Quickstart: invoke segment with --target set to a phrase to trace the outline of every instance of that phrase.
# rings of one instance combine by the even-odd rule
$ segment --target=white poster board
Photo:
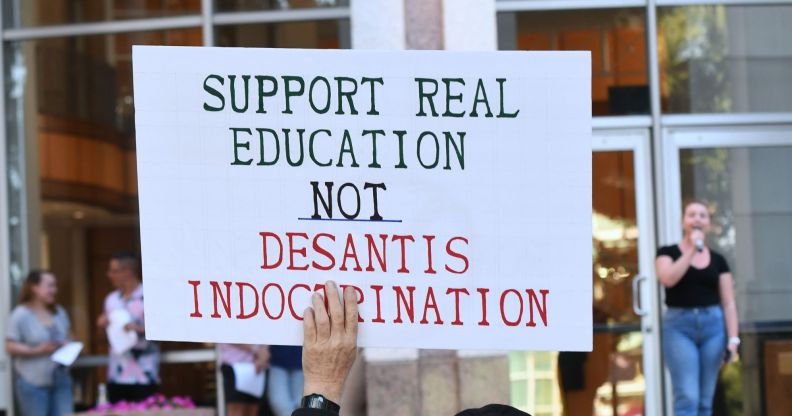
[[[349,51],[135,46],[133,52],[141,236],[147,335],[148,339],[266,344],[302,344],[302,313],[309,303],[310,293],[328,279],[358,288],[360,299],[359,346],[472,349],[541,350],[591,350],[592,340],[591,216],[591,102],[590,57],[588,52],[525,52]]]

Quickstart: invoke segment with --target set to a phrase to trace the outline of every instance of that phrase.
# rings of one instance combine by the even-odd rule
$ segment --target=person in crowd
[[[663,352],[671,377],[674,399],[674,411],[676,416],[698,415],[710,415],[720,366],[726,360],[735,358],[740,341],[738,334],[738,321],[733,290],[733,278],[725,258],[707,246],[706,233],[710,228],[710,214],[707,204],[700,202],[692,202],[685,205],[683,213],[683,239],[676,244],[662,247],[658,250],[656,261],[656,274],[660,282],[665,288],[667,310],[663,319]]]
[[[101,328],[107,328],[114,316],[125,316],[129,321],[123,325],[125,331],[135,331],[138,335],[138,341],[132,348],[120,354],[109,348],[109,356],[107,393],[109,402],[114,403],[121,401],[141,401],[157,392],[159,384],[159,360],[160,356],[158,344],[145,340],[143,288],[140,276],[140,264],[137,256],[131,252],[124,251],[115,253],[111,257],[107,273],[110,282],[116,289],[105,297],[103,314],[97,319],[97,325]],[[117,311],[125,311],[125,313],[114,313]]]
[[[268,382],[267,395],[272,410],[275,416],[289,416],[301,403],[304,379],[302,368],[302,348],[298,346],[290,346],[270,345],[271,357]]]
[[[249,363],[254,364],[257,373],[266,370],[270,360],[270,352],[267,346],[240,344],[219,344],[219,356],[221,364],[221,370],[223,377],[223,385],[226,407],[226,415],[231,416],[257,416],[259,412],[259,405],[261,398],[236,389],[236,380],[233,365],[240,363]]]
[[[343,304],[340,298],[338,287],[335,282],[329,281],[324,285],[327,298],[327,308],[321,294],[317,292],[313,293],[310,307],[306,308],[303,317],[303,327],[304,335],[302,359],[304,376],[303,397],[300,407],[293,411],[292,416],[339,416],[341,397],[345,383],[357,354],[358,313],[356,291],[350,286],[343,291]],[[529,416],[525,413],[507,405],[492,404],[478,409],[466,409],[456,416]]]
[[[6,350],[13,358],[15,390],[22,416],[60,416],[73,413],[72,382],[68,368],[53,362],[49,356],[68,340],[70,329],[70,322],[67,314],[63,308],[54,302],[57,291],[56,278],[52,273],[42,270],[30,271],[24,282],[19,295],[18,304],[12,311],[8,328],[5,345]]]

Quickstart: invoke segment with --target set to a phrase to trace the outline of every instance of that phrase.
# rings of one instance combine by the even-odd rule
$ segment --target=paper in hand
[[[113,352],[120,355],[131,349],[138,341],[138,334],[134,331],[128,331],[124,330],[124,326],[132,321],[130,314],[125,309],[118,309],[109,314],[110,323],[107,328],[107,337]]]
[[[70,342],[57,349],[51,356],[51,360],[55,362],[68,367],[72,365],[79,355],[85,345],[81,342]]]
[[[235,381],[235,389],[259,398],[263,395],[265,386],[265,370],[257,373],[254,363],[237,363],[232,365]]]

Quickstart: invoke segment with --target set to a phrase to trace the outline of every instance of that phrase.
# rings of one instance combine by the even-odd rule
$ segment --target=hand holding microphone
[[[704,241],[705,236],[703,231],[700,227],[696,226],[692,228],[690,238],[693,242],[697,252],[703,252],[705,246]]]

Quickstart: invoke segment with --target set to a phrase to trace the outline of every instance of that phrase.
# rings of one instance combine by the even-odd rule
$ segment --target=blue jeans
[[[666,364],[671,376],[674,399],[674,416],[709,416],[712,412],[712,403],[720,367],[723,360],[726,347],[726,337],[723,313],[719,305],[697,308],[668,308],[663,321],[663,352]]]
[[[269,369],[267,395],[271,409],[276,416],[290,416],[294,410],[299,407],[303,394],[303,371],[300,369],[287,369],[272,365]]]
[[[61,416],[73,413],[72,381],[67,368],[62,367],[58,367],[53,374],[53,384],[50,386],[37,386],[29,383],[17,375],[15,380],[16,388],[16,395],[22,416]]]

